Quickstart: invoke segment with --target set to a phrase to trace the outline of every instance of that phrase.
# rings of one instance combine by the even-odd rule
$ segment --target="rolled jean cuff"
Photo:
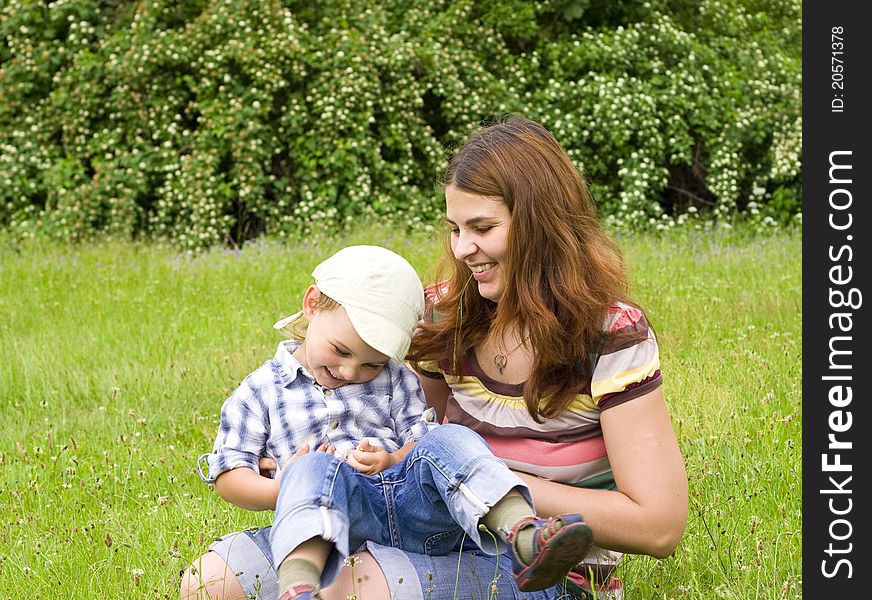
[[[321,577],[322,588],[333,582],[339,574],[345,558],[349,556],[350,550],[348,546],[349,534],[349,525],[346,517],[341,512],[326,506],[302,506],[283,513],[281,517],[274,523],[270,533],[270,541],[274,565],[276,570],[288,555],[302,543],[314,537],[321,538],[334,544]]]
[[[406,600],[425,600],[421,591],[424,588],[413,565],[410,561],[406,552],[393,547],[386,546],[371,542],[366,542],[365,548],[374,558],[383,572],[389,588],[390,598],[402,598]]]
[[[483,535],[478,525],[482,518],[513,489],[517,489],[526,502],[535,510],[531,493],[528,487],[516,474],[509,470],[501,460],[495,457],[487,457],[479,461],[472,467],[459,485],[457,491],[450,499],[453,514],[458,522],[467,532],[470,538],[483,552],[493,555],[507,551],[507,544],[498,536]],[[472,492],[473,489],[477,490],[479,495]],[[493,468],[497,464],[499,468]]]
[[[214,552],[226,562],[229,570],[224,573],[225,581],[232,573],[249,598],[260,600],[273,600],[279,596],[278,578],[269,558],[269,547],[267,529],[254,529],[226,535],[210,545],[209,550]]]

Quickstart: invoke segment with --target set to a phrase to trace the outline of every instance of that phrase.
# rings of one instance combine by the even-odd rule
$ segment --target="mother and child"
[[[627,277],[620,251],[600,226],[583,178],[553,135],[537,122],[515,116],[476,130],[452,158],[443,180],[449,238],[437,283],[424,290],[413,267],[384,247],[354,246],[341,250],[316,267],[299,312],[275,325],[291,339],[279,344],[275,356],[250,375],[224,404],[213,452],[201,458],[205,478],[225,500],[252,510],[276,509],[272,527],[233,533],[218,540],[182,574],[181,598],[380,599],[528,598],[623,598],[623,584],[614,574],[623,552],[665,557],[673,553],[685,530],[688,500],[684,465],[663,396],[657,341],[643,311],[629,298]]]

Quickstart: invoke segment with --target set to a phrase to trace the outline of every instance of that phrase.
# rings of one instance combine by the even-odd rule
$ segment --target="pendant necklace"
[[[493,361],[499,372],[502,375],[507,363],[507,357],[517,350],[529,339],[529,335],[523,339],[515,346],[510,350],[506,352],[503,351],[500,339],[497,340],[497,343],[499,351],[494,357]]]

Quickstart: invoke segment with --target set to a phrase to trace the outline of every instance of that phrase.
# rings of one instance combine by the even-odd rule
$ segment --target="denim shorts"
[[[504,554],[496,556],[484,554],[476,548],[465,546],[458,552],[453,552],[445,556],[434,556],[405,552],[398,549],[368,542],[357,551],[369,551],[384,572],[393,600],[446,600],[484,598],[543,600],[570,600],[583,597],[574,595],[561,584],[538,592],[520,592],[513,582],[510,559]],[[260,600],[274,600],[278,595],[278,576],[272,565],[269,536],[270,527],[226,535],[211,545],[210,550],[214,551],[225,560],[248,596]],[[494,594],[493,585],[498,589]]]
[[[493,454],[481,436],[466,427],[445,423],[427,433],[401,461],[375,475],[364,475],[346,462],[326,453],[309,453],[293,461],[284,471],[271,530],[271,552],[278,564],[303,542],[314,537],[332,542],[333,546],[323,570],[321,580],[325,587],[339,575],[346,558],[367,541],[427,555],[447,555],[463,538],[492,553],[508,550],[500,538],[488,539],[478,527],[485,514],[512,490],[517,490],[532,508],[532,499],[524,482]]]

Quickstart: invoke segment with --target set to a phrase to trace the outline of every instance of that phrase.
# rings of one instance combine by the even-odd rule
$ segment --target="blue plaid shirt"
[[[211,454],[200,456],[197,469],[205,482],[212,483],[223,472],[242,466],[257,470],[259,457],[272,457],[282,466],[302,445],[309,444],[312,449],[323,443],[333,444],[342,455],[355,448],[364,438],[392,453],[407,443],[418,440],[437,423],[434,408],[427,409],[422,389],[416,375],[407,366],[391,360],[372,381],[362,384],[349,384],[333,389],[322,388],[292,354],[300,344],[294,341],[283,341],[279,345],[275,356],[249,375],[223,405],[218,434]],[[208,474],[203,475],[201,463],[208,462]]]

